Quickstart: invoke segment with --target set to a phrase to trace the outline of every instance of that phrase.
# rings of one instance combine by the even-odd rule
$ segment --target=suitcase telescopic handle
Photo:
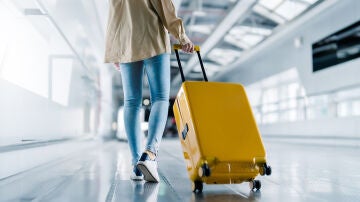
[[[182,81],[184,82],[186,81],[183,70],[180,59],[179,54],[179,50],[182,49],[182,45],[178,44],[174,44],[174,46],[173,46],[176,56],[177,60],[181,75]],[[198,46],[194,46],[194,49],[197,54],[198,58],[200,62],[201,67],[204,79],[207,83],[208,80],[203,63],[200,53],[200,47]]]

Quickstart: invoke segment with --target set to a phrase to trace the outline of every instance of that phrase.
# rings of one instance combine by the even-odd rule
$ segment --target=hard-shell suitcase
[[[173,108],[175,118],[189,177],[193,182],[193,192],[197,191],[201,192],[203,187],[203,181],[207,184],[224,184],[241,183],[248,180],[251,189],[260,189],[261,185],[260,181],[254,179],[258,174],[263,175],[271,175],[271,167],[267,165],[266,158],[266,154],[261,137],[243,86],[239,84],[214,82],[207,82],[207,78],[200,54],[200,47],[196,46],[195,49],[199,58],[205,81],[185,81],[178,52],[180,45],[174,45],[175,50],[183,82],[181,87],[177,95]]]

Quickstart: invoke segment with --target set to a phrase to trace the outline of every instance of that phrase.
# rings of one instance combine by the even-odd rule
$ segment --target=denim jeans
[[[142,132],[141,131],[140,110],[142,106],[142,94],[143,74],[146,73],[148,80],[150,91],[151,113],[150,112],[148,134],[146,147],[145,149],[157,154],[167,119],[169,103],[170,83],[170,55],[166,53],[140,61],[128,63],[121,63],[120,68],[124,93],[124,123],[132,156],[132,162],[135,166],[142,152],[141,143]]]

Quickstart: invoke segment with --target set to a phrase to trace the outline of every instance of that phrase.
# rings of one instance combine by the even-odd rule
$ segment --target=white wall
[[[80,96],[72,97],[78,103],[68,106],[63,106],[47,98],[42,97],[2,79],[0,79],[0,112],[1,110],[0,119],[0,145],[21,143],[21,140],[25,139],[32,140],[46,140],[78,136],[83,134],[84,111],[83,106],[84,99]],[[82,104],[78,104],[79,101]]]
[[[23,140],[50,140],[68,137],[72,138],[82,136],[88,133],[95,133],[99,124],[99,113],[106,113],[107,108],[103,106],[103,111],[100,110],[100,79],[105,84],[112,73],[108,71],[98,71],[108,67],[103,64],[103,52],[105,21],[106,17],[98,14],[107,8],[107,2],[81,1],[64,0],[60,1],[41,1],[39,5],[34,1],[10,0],[2,0],[0,4],[0,24],[1,28],[0,37],[0,145],[19,144]],[[103,85],[104,99],[111,100],[107,95],[111,95],[111,79],[109,85]],[[102,124],[111,126],[111,122],[105,119]],[[111,102],[105,104],[111,106]]]
[[[300,136],[309,137],[313,136],[322,137],[326,137],[330,136],[333,137],[341,135],[341,137],[354,138],[360,138],[360,117],[348,117],[346,118],[338,118],[340,119],[332,118],[326,119],[310,120],[294,122],[289,122],[269,124],[264,124],[259,126],[260,130],[264,136],[270,135],[285,136]]]

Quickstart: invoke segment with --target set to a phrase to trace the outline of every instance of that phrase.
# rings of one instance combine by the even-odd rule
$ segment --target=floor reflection
[[[192,195],[191,202],[205,201],[210,202],[215,202],[230,201],[228,202],[237,201],[242,201],[246,202],[251,201],[257,201],[261,199],[261,192],[262,191],[259,190],[255,191],[251,191],[247,194],[237,193],[230,193],[226,191],[224,192],[212,192],[194,193]]]
[[[157,183],[153,183],[141,181],[133,181],[132,184],[134,187],[134,196],[133,200],[134,202],[145,201],[157,201],[158,199],[159,188],[159,184]]]
[[[139,202],[143,201],[156,202],[171,202],[175,201],[184,202],[207,201],[214,202],[221,201],[359,201],[360,175],[357,174],[360,167],[359,148],[336,148],[300,145],[289,145],[278,143],[272,143],[268,145],[269,160],[274,169],[273,175],[258,178],[262,183],[261,191],[250,191],[247,183],[227,185],[210,185],[204,184],[204,193],[197,194],[191,193],[191,183],[188,177],[180,146],[177,140],[171,141],[167,140],[162,143],[162,148],[159,154],[159,171],[161,178],[160,183],[147,183],[143,181],[133,181],[129,178],[131,173],[130,154],[126,143],[110,142],[100,144],[95,147],[55,161],[4,180],[0,181],[0,201],[56,201],[117,202]]]
[[[142,181],[120,180],[114,183],[114,190],[113,197],[107,199],[109,200],[106,201],[114,201],[112,202],[119,201],[140,202],[145,201],[154,202],[158,201],[160,183],[151,183],[143,181]]]

